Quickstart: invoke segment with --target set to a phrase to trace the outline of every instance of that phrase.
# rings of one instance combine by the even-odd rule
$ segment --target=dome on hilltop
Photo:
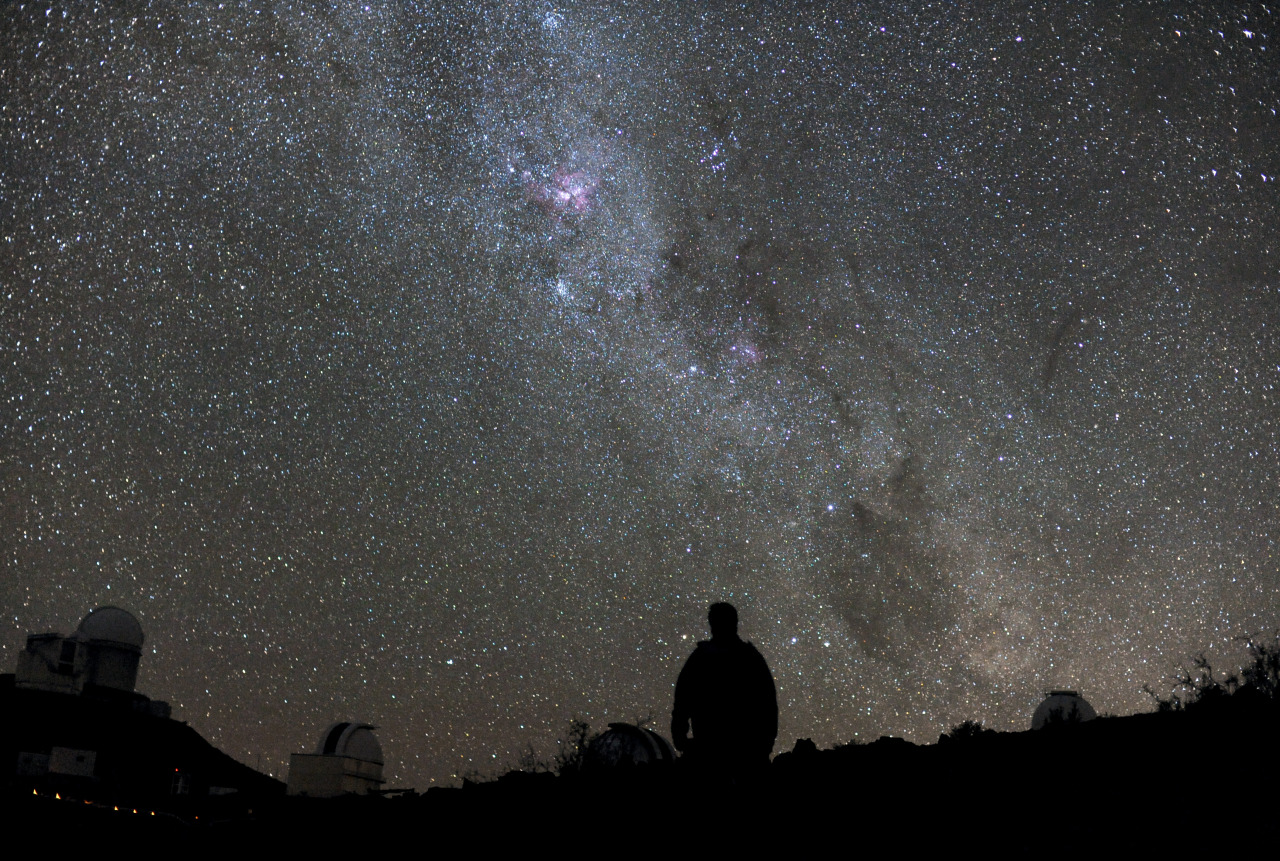
[[[1095,719],[1097,715],[1092,706],[1076,691],[1061,690],[1049,692],[1045,699],[1036,709],[1032,717],[1031,728],[1037,730],[1050,726],[1082,722]]]
[[[95,642],[106,643],[140,653],[145,638],[140,623],[131,613],[118,607],[104,606],[90,611],[80,623],[77,632],[84,638]]]
[[[317,754],[333,756],[348,757],[380,765],[384,763],[383,752],[374,732],[374,727],[368,724],[342,721],[331,724],[322,735],[316,751]]]
[[[348,721],[340,721],[332,724],[321,734],[314,754],[291,754],[287,794],[324,798],[353,794],[365,794],[378,791],[384,782],[382,776],[384,761],[383,751],[373,731],[374,727],[368,724]]]
[[[611,723],[608,730],[592,741],[587,752],[587,765],[597,767],[613,767],[646,764],[671,763],[675,760],[675,751],[667,740],[652,730],[625,723]]]

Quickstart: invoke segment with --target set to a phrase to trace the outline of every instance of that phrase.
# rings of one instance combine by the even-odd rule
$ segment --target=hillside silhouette
[[[265,791],[247,813],[217,822],[114,820],[98,815],[99,825],[127,835],[161,829],[203,834],[229,846],[286,835],[296,845],[325,846],[327,830],[335,820],[363,833],[418,840],[423,833],[473,834],[492,845],[518,845],[550,830],[589,843],[614,844],[623,833],[632,845],[659,845],[679,831],[742,846],[767,844],[780,850],[822,835],[852,839],[866,828],[900,837],[984,825],[993,841],[1056,836],[1104,836],[1135,822],[1153,825],[1195,804],[1224,802],[1243,816],[1251,805],[1274,804],[1273,774],[1280,763],[1280,707],[1274,699],[1245,695],[1194,702],[1183,708],[1018,732],[972,731],[949,734],[935,744],[919,745],[895,737],[821,750],[803,740],[775,758],[768,772],[755,782],[717,784],[676,764],[549,772],[512,771],[493,780],[390,797],[366,796],[326,799],[285,798],[279,791]],[[14,799],[26,822],[58,823],[89,815],[81,808],[20,794]]]
[[[718,777],[676,758],[669,744],[651,730],[617,723],[594,744],[585,723],[573,724],[573,748],[551,763],[533,763],[495,778],[417,793],[407,790],[330,798],[285,797],[283,784],[257,774],[218,751],[181,722],[149,716],[131,717],[107,696],[76,698],[0,685],[8,759],[56,737],[100,753],[99,772],[120,779],[66,779],[60,787],[17,775],[10,780],[9,812],[31,829],[65,829],[99,837],[193,836],[226,849],[287,839],[293,848],[328,850],[335,822],[347,833],[420,842],[424,834],[463,836],[479,847],[520,847],[549,838],[568,846],[670,847],[675,843],[714,850],[734,847],[786,852],[819,838],[844,840],[852,847],[884,839],[933,842],[979,833],[986,842],[1117,837],[1128,840],[1183,824],[1185,810],[1213,810],[1224,827],[1237,820],[1243,825],[1274,806],[1274,776],[1280,759],[1280,642],[1248,640],[1249,663],[1237,673],[1220,674],[1200,655],[1174,678],[1175,688],[1151,713],[1081,720],[1075,709],[1035,730],[999,733],[967,720],[927,745],[889,737],[822,750],[803,738],[760,771]],[[239,789],[231,796],[168,798],[129,783],[129,775],[166,767],[202,761],[196,772]]]

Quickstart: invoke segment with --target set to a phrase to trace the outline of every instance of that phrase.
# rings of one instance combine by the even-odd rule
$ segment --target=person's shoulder
[[[712,644],[708,641],[698,641],[688,660],[691,661],[707,656],[710,652],[714,651]]]

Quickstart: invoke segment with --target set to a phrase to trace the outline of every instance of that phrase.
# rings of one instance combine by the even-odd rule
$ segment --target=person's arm
[[[676,680],[676,701],[671,710],[671,743],[676,746],[676,751],[684,751],[689,744],[689,725],[694,709],[694,700],[698,697],[699,669],[701,662],[699,655],[701,643],[680,670],[680,676]]]
[[[682,669],[676,683],[671,726],[671,732],[673,744],[678,751],[684,751],[688,742],[689,723],[690,691],[692,685],[690,668],[694,662],[694,656],[691,656]]]
[[[770,750],[777,738],[779,713],[776,688],[776,685],[766,662],[764,669],[768,680],[769,700],[770,707],[769,712],[771,719],[769,728]]]
[[[760,676],[761,705],[763,722],[762,729],[767,731],[771,749],[776,740],[778,729],[778,708],[776,686],[771,672],[767,663],[759,651],[755,650],[758,661],[758,672]]]

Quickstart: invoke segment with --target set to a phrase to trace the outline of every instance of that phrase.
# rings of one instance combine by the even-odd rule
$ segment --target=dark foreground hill
[[[981,732],[920,746],[896,738],[820,751],[803,743],[776,758],[766,774],[730,782],[683,767],[647,767],[563,775],[514,772],[490,782],[391,797],[353,797],[331,800],[285,798],[269,785],[235,815],[198,822],[180,817],[122,818],[16,793],[10,808],[30,823],[92,820],[92,827],[139,835],[163,832],[228,848],[286,840],[295,848],[331,849],[332,840],[364,835],[377,840],[461,841],[469,847],[575,846],[662,847],[684,838],[707,848],[722,844],[782,851],[818,838],[837,838],[852,848],[889,836],[902,844],[1110,839],[1158,844],[1198,830],[1200,821],[1224,835],[1257,827],[1277,809],[1275,779],[1280,760],[1280,710],[1270,701],[1235,696],[1175,713],[1142,714],[1016,733]]]
[[[60,834],[72,823],[128,833],[171,825],[184,828],[200,822],[245,820],[265,802],[284,797],[285,785],[242,764],[209,743],[186,723],[149,713],[145,696],[99,688],[80,695],[16,688],[13,675],[0,676],[0,761],[7,763],[6,785],[12,800],[5,811],[28,828],[38,821],[48,824],[51,834]]]

